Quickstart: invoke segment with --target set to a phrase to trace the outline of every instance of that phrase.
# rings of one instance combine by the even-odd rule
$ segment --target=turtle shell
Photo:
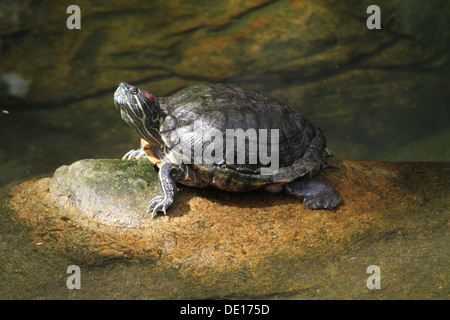
[[[184,181],[187,185],[204,186],[212,185],[228,191],[246,191],[270,184],[283,184],[316,170],[326,162],[327,151],[325,137],[317,126],[297,111],[273,98],[256,91],[244,89],[233,85],[223,84],[210,84],[188,87],[166,98],[158,98],[162,110],[161,135],[168,149],[165,160],[177,158],[188,164],[201,177],[202,183],[198,181]],[[271,145],[270,129],[278,129],[278,170],[271,175],[261,174],[261,169],[271,165],[261,163],[258,156],[255,164],[249,162],[249,142],[245,143],[245,150],[238,148],[238,144],[234,143],[234,155],[244,151],[246,156],[244,164],[238,164],[235,158],[232,164],[226,157],[226,129],[241,129],[245,132],[249,129],[266,129],[268,133],[267,146]],[[206,163],[195,157],[207,148],[212,139],[204,139],[218,132],[222,132],[223,152],[222,162]],[[268,146],[268,155],[271,151]]]

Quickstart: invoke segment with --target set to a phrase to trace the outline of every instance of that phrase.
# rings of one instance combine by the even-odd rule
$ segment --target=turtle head
[[[152,94],[135,86],[122,82],[118,87],[114,95],[114,102],[116,107],[121,114],[122,119],[129,124],[140,137],[150,142],[154,140],[160,140],[160,131],[159,131],[161,122],[160,107],[157,98]]]

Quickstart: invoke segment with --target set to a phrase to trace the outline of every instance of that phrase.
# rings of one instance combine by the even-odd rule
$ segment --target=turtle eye
[[[130,93],[134,95],[138,94],[139,90],[137,87],[133,87],[130,89]]]

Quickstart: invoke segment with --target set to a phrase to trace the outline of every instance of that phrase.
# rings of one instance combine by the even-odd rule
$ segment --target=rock
[[[59,200],[58,206],[74,208],[77,220],[84,225],[94,221],[110,225],[129,227],[139,227],[142,216],[147,211],[146,203],[159,193],[157,178],[154,171],[149,165],[148,160],[144,159],[139,161],[105,160],[85,160],[76,162],[69,166],[63,166],[56,170],[49,184],[49,192]]]
[[[289,296],[302,297],[301,291],[316,288],[336,288],[333,282],[345,286],[345,274],[350,277],[357,263],[363,275],[367,266],[389,260],[383,268],[390,271],[385,275],[396,289],[399,282],[394,276],[400,277],[411,264],[406,258],[426,261],[415,267],[417,282],[428,276],[435,282],[439,274],[449,272],[444,262],[447,258],[448,230],[450,163],[393,163],[332,161],[343,170],[322,170],[318,178],[335,186],[344,200],[337,210],[310,211],[298,200],[284,193],[272,194],[262,191],[235,194],[214,190],[182,187],[166,217],[160,215],[152,221],[145,213],[146,204],[155,192],[155,173],[152,166],[140,161],[94,160],[83,160],[57,170],[52,178],[35,179],[19,184],[10,191],[9,205],[12,217],[20,224],[27,227],[34,242],[40,243],[43,251],[52,249],[71,257],[71,261],[88,265],[100,265],[106,261],[123,259],[140,263],[152,261],[147,290],[158,298],[204,298]],[[425,252],[417,251],[417,240],[423,245],[434,243]],[[379,254],[369,258],[368,247]],[[398,244],[408,241],[407,252]],[[431,258],[439,263],[424,267]],[[336,257],[341,257],[341,264],[336,265]],[[168,290],[156,290],[155,284]],[[365,288],[365,280],[359,283]],[[349,267],[340,272],[344,265]],[[144,188],[144,181],[150,184]]]

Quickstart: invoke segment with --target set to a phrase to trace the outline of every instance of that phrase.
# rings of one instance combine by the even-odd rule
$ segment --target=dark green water
[[[67,30],[67,6],[64,1],[55,6],[48,1],[19,1],[0,5],[1,40],[0,55],[0,185],[20,179],[53,172],[58,166],[86,158],[117,158],[137,144],[137,138],[123,122],[113,106],[113,93],[119,82],[124,81],[139,85],[158,96],[167,95],[189,85],[210,82],[226,82],[261,90],[296,108],[316,122],[326,134],[329,147],[337,158],[355,160],[396,161],[450,161],[448,102],[450,98],[449,9],[445,1],[400,1],[394,2],[380,1],[382,30],[368,30],[366,26],[366,3],[350,1],[337,5],[330,1],[308,2],[295,1],[277,2],[265,1],[243,4],[231,1],[202,10],[200,1],[173,7],[170,1],[163,4],[150,3],[138,8],[132,3],[120,2],[115,6],[80,2],[82,29]]]

